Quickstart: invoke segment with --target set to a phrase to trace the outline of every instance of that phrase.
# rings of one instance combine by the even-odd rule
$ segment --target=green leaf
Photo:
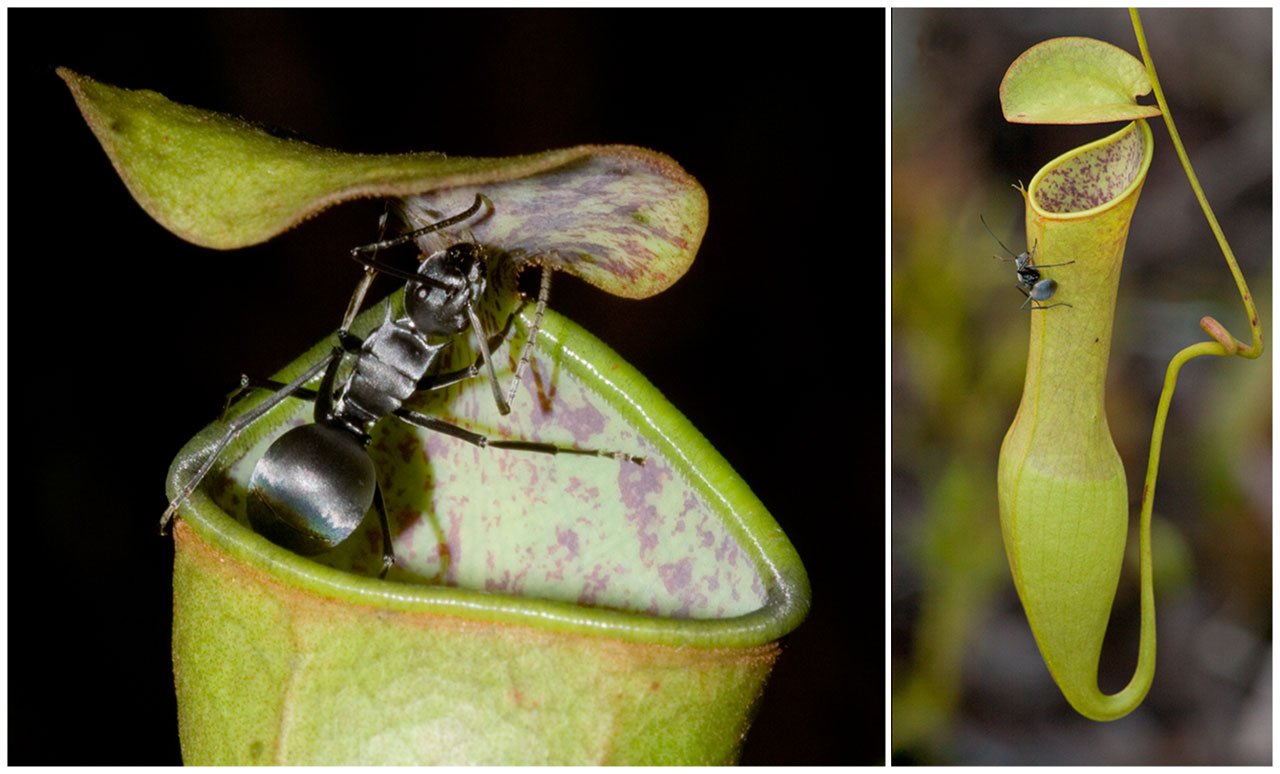
[[[228,250],[265,241],[334,204],[358,198],[427,196],[424,207],[433,202],[450,213],[462,210],[482,191],[494,204],[493,213],[471,227],[477,240],[514,256],[572,273],[609,293],[637,299],[663,291],[683,275],[694,258],[706,228],[707,198],[699,183],[666,155],[629,145],[585,146],[509,158],[452,158],[440,153],[385,155],[350,154],[276,136],[242,119],[174,103],[153,91],[133,91],[103,84],[63,68],[57,71],[69,87],[83,115],[133,196],[153,218],[182,238],[202,246]]]
[[[1006,73],[999,89],[1002,110],[1007,121],[1015,123],[1042,124],[1081,124],[1127,121],[1160,115],[1158,106],[1137,104],[1135,97],[1151,93],[1152,88],[1146,69],[1142,62],[1124,50],[1105,42],[1083,37],[1063,37],[1045,41],[1030,48],[1015,60]]]

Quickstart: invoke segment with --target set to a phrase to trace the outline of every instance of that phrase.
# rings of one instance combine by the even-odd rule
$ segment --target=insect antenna
[[[406,233],[394,238],[357,247],[352,249],[352,254],[356,255],[364,253],[375,252],[380,249],[387,249],[414,241],[418,237],[448,227],[472,217],[486,204],[492,210],[492,203],[484,194],[477,193],[474,202],[467,210],[445,219]]]
[[[984,217],[980,214],[980,220],[987,231],[1008,254],[1016,259],[1016,255],[1002,242],[990,228],[988,224],[986,224]]]

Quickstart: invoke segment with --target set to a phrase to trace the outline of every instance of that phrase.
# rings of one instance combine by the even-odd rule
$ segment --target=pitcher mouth
[[[311,407],[303,403],[259,420],[224,452],[226,466],[208,489],[194,492],[183,522],[218,551],[261,570],[286,586],[381,609],[531,625],[535,627],[676,646],[749,647],[771,642],[799,625],[808,610],[808,581],[793,549],[782,541],[762,544],[755,532],[773,522],[746,486],[720,474],[721,484],[702,470],[717,461],[652,387],[581,329],[547,309],[535,354],[547,374],[554,360],[556,416],[579,416],[568,409],[590,404],[601,422],[627,423],[631,448],[653,449],[642,469],[587,457],[511,458],[504,473],[507,489],[529,478],[539,484],[537,513],[485,506],[470,524],[450,516],[444,539],[430,525],[465,495],[468,508],[484,498],[514,500],[495,484],[498,458],[462,465],[475,452],[445,436],[401,423],[386,423],[369,449],[389,482],[387,503],[396,520],[398,569],[388,582],[374,578],[369,571],[382,543],[361,533],[317,558],[301,558],[249,529],[245,493],[249,474],[278,433],[306,418]],[[626,503],[665,503],[655,481],[681,487],[679,518],[691,523],[699,513],[699,528],[658,531],[658,507],[644,511],[646,529],[661,536],[651,550],[658,559],[637,558],[633,567],[616,547],[646,546]],[[445,417],[452,406],[485,406],[496,415],[485,383],[472,382],[436,396]],[[209,440],[223,437],[221,424],[205,430],[184,449],[170,474],[173,486],[204,458]],[[499,585],[522,569],[520,547],[563,537],[563,554],[536,552],[527,575],[537,581]],[[565,486],[581,500],[593,491],[589,518],[556,500]],[[605,568],[620,576],[595,585],[603,547],[617,552]],[[300,372],[330,349],[323,340],[290,368]],[[359,318],[354,329],[386,315],[386,308],[377,304]],[[523,414],[515,412],[503,421],[529,435]],[[625,413],[633,405],[646,407],[641,420]],[[434,556],[429,549],[447,540],[448,550]],[[607,373],[591,365],[606,360],[613,364]],[[457,575],[433,577],[439,566]],[[483,531],[497,520],[507,529]],[[610,535],[608,544],[597,543],[598,535]],[[549,427],[548,414],[533,415]],[[478,413],[477,427],[491,420]]]
[[[1138,120],[1128,124],[1116,133],[1067,152],[1046,164],[1033,178],[1027,190],[1029,204],[1038,216],[1048,219],[1069,219],[1089,217],[1097,214],[1135,194],[1145,179],[1153,157],[1154,144],[1150,128],[1145,120]]]

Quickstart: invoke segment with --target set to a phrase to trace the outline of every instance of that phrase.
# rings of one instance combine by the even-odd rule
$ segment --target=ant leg
[[[364,298],[377,273],[373,267],[366,265],[365,270],[348,304],[339,329],[339,339],[348,331],[363,304]],[[384,236],[388,218],[388,214],[385,210],[379,219],[379,241]]]
[[[186,501],[206,476],[226,448],[246,429],[289,397],[304,389],[303,385],[315,378],[340,356],[341,350],[335,350],[332,354],[318,362],[292,381],[284,386],[270,398],[229,423],[227,431],[208,453],[207,457],[200,467],[165,510],[160,521],[159,528],[161,534],[166,534],[169,526],[181,505]]]
[[[616,451],[559,446],[540,442],[511,440],[493,440],[484,435],[473,432],[436,418],[406,409],[400,409],[395,412],[396,416],[411,424],[442,433],[482,448],[491,448],[537,452],[554,455],[563,454],[604,457],[640,465],[644,465],[644,458],[639,456]]]
[[[224,404],[223,417],[227,414],[233,406],[242,400],[251,392],[256,389],[278,392],[288,389],[288,385],[282,382],[253,376],[246,374],[241,374],[240,383],[228,396]],[[334,349],[350,354],[358,353],[363,345],[363,340],[353,334],[342,331],[338,331],[338,336],[340,347]],[[301,399],[313,401],[318,397],[320,391],[308,388],[299,388],[293,391],[293,396]]]
[[[1024,310],[1028,309],[1028,305],[1032,303],[1032,298],[1029,292],[1024,288],[1020,285],[1014,286],[1027,297],[1024,303],[1020,308],[1020,310]]]
[[[374,503],[379,519],[382,536],[383,552],[381,569],[378,575],[379,579],[384,579],[392,566],[394,566],[396,561],[392,544],[391,531],[381,491],[381,484],[375,484]]]
[[[288,389],[288,385],[274,380],[246,375],[241,376],[241,385],[233,395],[234,400],[228,402],[228,408],[234,403],[242,399],[244,395],[253,390],[259,389],[274,392],[279,392]],[[313,401],[318,397],[318,390],[304,387],[293,390],[292,396],[299,399]]]
[[[489,372],[489,379],[495,401],[499,411],[503,415],[510,414],[510,407],[504,398],[499,387],[490,351],[483,327],[470,301],[466,305],[466,310],[471,322],[472,327],[477,333],[477,343],[481,352],[481,356]]]
[[[513,402],[529,360],[531,353],[532,342],[536,339],[549,298],[552,270],[542,265],[540,288],[537,304],[535,308],[533,324],[529,327],[520,355],[507,396],[508,405]]]
[[[364,266],[367,273],[381,273],[408,282],[412,282],[444,290],[453,290],[453,288],[427,276],[411,271],[407,271],[388,263],[378,260],[373,257],[364,257],[362,253],[356,251],[364,248],[354,248],[351,256],[354,260]]]
[[[418,382],[417,387],[418,391],[439,389],[478,375],[482,369],[487,369],[494,399],[500,413],[505,416],[510,413],[510,401],[514,396],[515,390],[514,385],[509,397],[504,397],[499,386],[493,361],[492,352],[506,339],[516,315],[515,311],[509,317],[501,332],[493,337],[483,336],[484,329],[472,305],[468,302],[466,309],[473,330],[477,331],[477,344],[481,354],[474,364],[466,368],[440,374],[428,375]],[[545,308],[545,295],[549,288],[548,274],[544,273],[543,286],[544,293],[540,293],[539,305],[535,325],[539,325],[542,312]],[[527,359],[528,340],[526,340],[520,363],[517,368],[517,375],[522,371]],[[537,327],[533,327],[531,333],[536,334]]]
[[[375,269],[367,266],[356,288],[344,314],[339,331],[340,340],[348,331],[363,304],[364,298],[377,273]]]
[[[552,271],[543,265],[538,297],[538,306],[534,307],[534,321],[529,327],[529,333],[520,349],[520,354],[506,399],[499,398],[495,389],[495,400],[498,404],[498,410],[505,415],[511,411],[511,404],[516,398],[516,390],[520,388],[520,381],[525,374],[525,368],[529,367],[530,346],[538,336],[538,332],[543,324],[543,314],[547,309],[547,301],[552,291]],[[426,376],[417,385],[418,390],[437,390],[480,375],[480,370],[489,360],[489,354],[499,347],[507,338],[520,310],[516,310],[507,317],[507,324],[502,326],[502,331],[489,337],[488,344],[480,343],[481,355],[472,365],[457,370]],[[490,366],[490,378],[497,386],[497,377]],[[474,319],[472,329],[481,330]]]
[[[478,358],[475,363],[464,368],[453,371],[428,375],[418,382],[414,390],[418,392],[442,389],[478,376],[482,372],[483,360]],[[495,338],[490,337],[490,348],[496,348]],[[501,339],[497,339],[497,343],[501,344]]]
[[[246,374],[241,374],[239,385],[231,392],[226,397],[220,418],[225,418],[234,406],[242,400],[254,389],[263,385],[257,384],[258,380],[251,377]],[[278,391],[284,387],[284,383],[277,383],[273,382],[272,391]]]
[[[1071,304],[1064,302],[1058,302],[1054,304],[1046,305],[1034,301],[1030,293],[1020,286],[1014,286],[1027,297],[1020,309],[1022,310],[1033,311],[1039,309],[1047,309],[1059,306],[1065,306],[1072,307]]]
[[[476,363],[464,368],[454,371],[436,374],[430,374],[418,382],[416,386],[416,391],[431,391],[445,388],[478,376],[481,372],[482,362],[478,359]],[[490,338],[490,345],[493,346],[494,339]]]
[[[482,355],[471,365],[457,370],[426,375],[416,384],[415,391],[430,391],[444,388],[477,376],[481,373],[484,363]],[[490,352],[497,349],[509,335],[519,308],[509,316],[501,331],[488,338],[488,348]]]

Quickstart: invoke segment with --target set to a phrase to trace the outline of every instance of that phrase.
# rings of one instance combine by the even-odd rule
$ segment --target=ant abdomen
[[[313,556],[332,549],[351,535],[365,519],[377,493],[376,468],[364,447],[353,434],[324,424],[312,423],[291,429],[274,441],[255,466],[249,483],[247,507],[249,521],[255,531],[277,544],[302,555]]]

